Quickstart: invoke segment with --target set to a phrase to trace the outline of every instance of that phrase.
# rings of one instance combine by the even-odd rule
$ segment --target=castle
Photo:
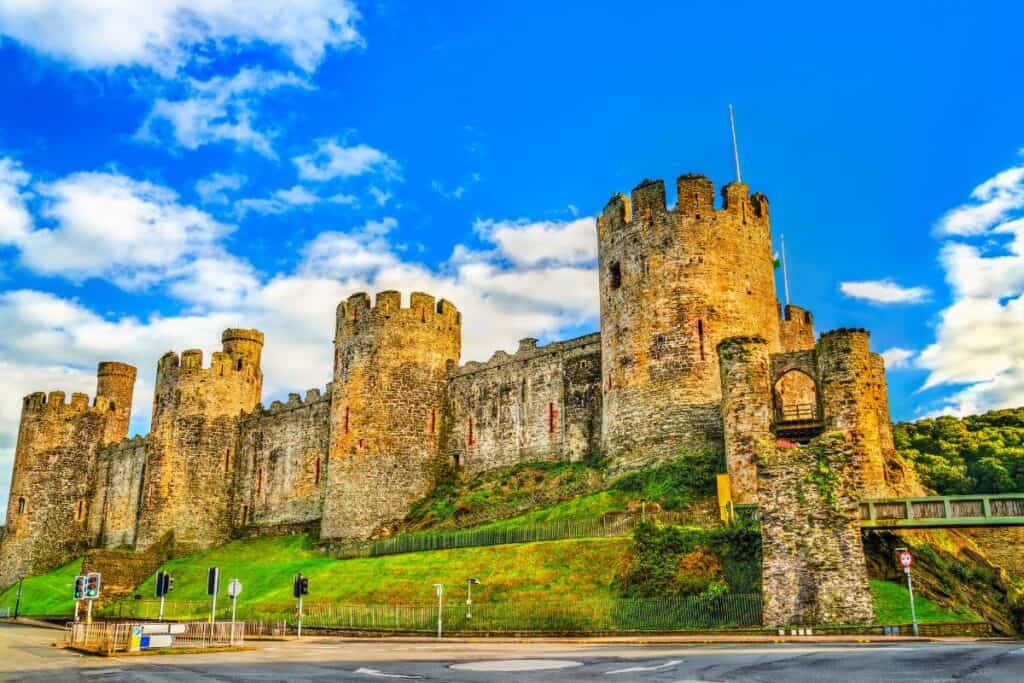
[[[737,181],[723,187],[721,207],[716,207],[714,185],[703,175],[680,176],[677,205],[667,208],[663,181],[643,181],[629,196],[615,194],[598,217],[600,332],[543,346],[524,338],[513,355],[498,351],[488,362],[460,364],[462,316],[452,303],[421,293],[354,294],[337,306],[333,379],[326,387],[265,407],[261,404],[263,335],[257,330],[228,329],[207,367],[201,351],[168,352],[158,363],[150,434],[127,439],[136,369],[118,362],[99,363],[96,396],[34,393],[24,399],[4,535],[0,543],[0,588],[14,582],[19,574],[48,571],[91,548],[149,548],[168,541],[179,555],[240,535],[316,529],[327,542],[369,538],[394,524],[443,477],[468,475],[524,461],[575,460],[600,452],[620,471],[691,452],[724,453],[735,502],[758,501],[758,455],[777,439],[802,443],[824,432],[841,431],[857,435],[857,480],[861,495],[881,495],[891,490],[893,445],[882,357],[870,351],[867,331],[842,328],[816,337],[810,312],[777,301],[768,200]]]

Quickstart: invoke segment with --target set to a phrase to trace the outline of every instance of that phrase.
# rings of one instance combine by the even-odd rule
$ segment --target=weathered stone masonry
[[[136,563],[133,575],[167,554],[183,554],[236,536],[315,529],[325,541],[360,539],[388,532],[441,477],[466,476],[524,461],[577,460],[600,453],[619,471],[671,458],[684,451],[724,454],[737,503],[759,501],[768,510],[787,496],[802,464],[762,458],[767,443],[806,443],[832,430],[854,435],[858,452],[842,475],[862,494],[898,490],[905,476],[893,451],[883,364],[862,330],[838,330],[815,338],[811,313],[791,304],[781,312],[776,296],[768,200],[737,182],[724,186],[718,208],[713,184],[704,176],[684,175],[677,180],[678,204],[668,209],[662,181],[644,181],[627,196],[615,194],[597,220],[601,332],[541,346],[526,338],[514,354],[497,351],[488,362],[460,364],[462,316],[452,303],[414,292],[405,303],[398,292],[353,295],[337,306],[334,371],[326,391],[314,390],[262,407],[262,332],[227,329],[207,368],[199,351],[170,352],[159,360],[150,435],[126,440],[135,369],[119,363],[100,363],[96,401],[77,394],[68,405],[60,392],[25,397],[6,526],[0,545],[0,588],[20,573],[47,571],[92,547],[91,563],[119,556],[114,549],[134,549],[149,559]],[[784,596],[786,620],[829,617],[830,569],[796,563],[792,585],[768,577],[765,585],[782,592],[820,579],[826,591],[815,597]],[[845,539],[824,546],[832,558],[857,559],[846,538],[845,523],[811,497],[803,505]],[[766,522],[766,557],[785,557],[795,546],[776,534],[778,515]]]

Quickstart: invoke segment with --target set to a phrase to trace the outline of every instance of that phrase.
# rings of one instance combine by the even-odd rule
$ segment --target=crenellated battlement
[[[337,339],[344,335],[359,334],[373,328],[388,324],[387,320],[402,324],[432,324],[445,329],[458,328],[461,324],[461,314],[452,303],[444,299],[437,300],[434,296],[420,292],[411,293],[408,307],[402,307],[402,295],[399,291],[390,290],[378,292],[372,306],[369,295],[364,292],[353,294],[347,300],[340,302],[337,308]]]
[[[158,395],[160,387],[185,381],[200,381],[205,377],[215,380],[239,378],[248,382],[261,381],[260,359],[264,337],[263,333],[253,329],[226,329],[222,336],[222,350],[213,352],[208,366],[204,365],[204,352],[199,349],[189,349],[182,351],[180,355],[173,351],[166,352],[158,361],[157,376]]]
[[[42,414],[60,414],[67,418],[90,411],[105,414],[113,412],[126,423],[130,409],[131,397],[136,377],[136,369],[128,364],[107,361],[99,363],[97,371],[97,389],[95,397],[91,398],[88,394],[81,392],[72,392],[69,402],[65,391],[55,390],[48,393],[34,392],[23,398],[23,415]]]
[[[732,181],[721,188],[722,204],[716,208],[714,184],[706,176],[695,174],[684,174],[677,179],[677,204],[671,209],[667,206],[665,184],[663,180],[646,179],[632,190],[629,197],[620,193],[614,194],[604,208],[598,219],[599,236],[603,236],[605,231],[621,229],[635,223],[651,223],[659,216],[670,215],[680,220],[713,221],[723,214],[740,214],[743,223],[760,224],[761,220],[768,218],[768,198],[760,193],[751,194],[748,185]]]
[[[112,457],[116,457],[121,454],[138,450],[136,449],[144,448],[147,442],[147,437],[140,435],[136,435],[123,439],[119,442],[108,444],[100,451],[100,455],[106,455]]]
[[[533,338],[527,338],[520,340],[516,353],[510,354],[502,350],[495,351],[487,362],[470,361],[455,369],[452,374],[453,377],[463,376],[517,362],[524,362],[548,355],[570,351],[584,347],[593,346],[599,350],[601,339],[600,333],[592,333],[564,341],[552,342],[543,346],[537,346],[537,340]]]
[[[331,387],[329,383],[324,390],[313,388],[307,390],[304,397],[298,393],[290,393],[286,402],[278,400],[273,401],[269,407],[265,407],[261,401],[246,418],[258,419],[265,416],[278,414],[311,407],[316,405],[330,402],[331,394]]]

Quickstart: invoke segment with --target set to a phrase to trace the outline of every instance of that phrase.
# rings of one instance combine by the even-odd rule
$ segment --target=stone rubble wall
[[[858,461],[864,457],[863,445],[848,433],[831,433],[800,447],[782,447],[770,441],[764,444],[758,467],[758,498],[761,523],[763,561],[762,586],[764,599],[763,620],[765,626],[872,623],[874,615],[859,522],[859,505],[862,467]]]
[[[137,528],[142,483],[146,459],[146,439],[139,435],[102,449],[98,454],[96,484],[90,507],[90,536],[96,539],[96,545],[103,548],[117,548],[134,545]]]
[[[498,352],[486,363],[468,363],[457,370],[448,382],[446,412],[452,416],[444,452],[468,476],[491,469],[528,461],[561,460],[578,461],[600,450],[601,391],[600,334],[590,335],[537,348],[535,339],[522,340],[515,355]]]

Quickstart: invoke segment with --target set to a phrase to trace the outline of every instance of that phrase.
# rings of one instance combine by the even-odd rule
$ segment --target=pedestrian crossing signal
[[[75,577],[74,582],[74,590],[73,592],[74,600],[80,600],[85,597],[86,583],[86,576],[80,575]]]
[[[94,599],[99,597],[101,586],[101,574],[94,572],[86,575],[85,578],[85,593],[84,597],[87,599]]]

